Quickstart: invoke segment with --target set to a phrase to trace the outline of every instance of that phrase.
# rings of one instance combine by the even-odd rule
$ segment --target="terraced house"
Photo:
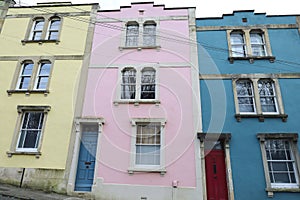
[[[0,116],[1,120],[0,141],[0,181],[26,187],[30,187],[60,192],[66,192],[69,151],[69,147],[74,117],[80,112],[81,92],[82,71],[86,69],[89,54],[84,53],[89,51],[90,38],[93,32],[93,26],[90,26],[91,14],[98,8],[97,4],[72,5],[71,3],[42,3],[35,6],[8,7],[7,3],[1,15],[0,38],[1,49],[0,54]]]
[[[68,192],[80,194],[92,195],[98,199],[120,199],[124,200],[141,199],[153,199],[157,200],[170,199],[202,199],[200,160],[198,156],[200,149],[200,144],[196,139],[196,133],[200,131],[198,84],[197,51],[197,45],[190,45],[190,41],[196,41],[195,8],[166,8],[162,5],[157,5],[151,3],[133,3],[129,6],[122,7],[118,10],[98,10],[95,30],[82,116],[76,119],[76,135],[73,159],[69,182]]]
[[[200,94],[202,106],[203,132],[198,134],[201,145],[205,178],[202,185],[204,189],[204,199],[238,199],[249,200],[257,199],[261,200],[271,198],[281,200],[285,199],[294,200],[299,199],[300,186],[299,133],[299,106],[300,96],[297,91],[300,85],[300,60],[299,55],[300,47],[299,16],[268,16],[263,13],[255,13],[251,11],[237,11],[232,14],[225,15],[221,18],[201,18],[196,20],[200,78]]]

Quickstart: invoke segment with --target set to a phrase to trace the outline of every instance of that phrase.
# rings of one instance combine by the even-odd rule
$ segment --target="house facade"
[[[118,10],[100,10],[97,14],[91,58],[88,73],[82,116],[75,119],[76,127],[76,133],[68,189],[69,194],[84,194],[93,196],[98,199],[118,199],[122,200],[143,199],[202,199],[200,152],[200,144],[197,140],[196,133],[201,131],[201,125],[199,105],[198,68],[195,21],[195,8],[166,8],[162,5],[155,5],[151,3],[132,3],[131,5],[122,7]]]
[[[3,24],[0,35],[1,48],[0,53],[0,111],[1,125],[0,138],[0,181],[24,187],[31,187],[51,191],[66,193],[69,152],[70,139],[73,127],[73,119],[77,113],[81,113],[80,105],[82,105],[83,80],[81,76],[88,65],[89,54],[84,53],[90,51],[93,26],[89,24],[92,14],[98,8],[97,4],[72,5],[71,3],[42,3],[35,6],[9,7],[2,19]]]
[[[245,200],[260,199],[299,199],[300,185],[300,164],[299,155],[300,143],[298,139],[300,130],[299,125],[299,107],[300,95],[296,92],[300,85],[300,62],[299,55],[300,47],[299,16],[267,16],[263,13],[255,13],[251,11],[238,11],[229,15],[225,15],[221,18],[200,18],[196,20],[200,79],[200,93],[202,108],[203,132],[197,134],[201,145],[202,164],[204,177],[203,181],[204,199],[241,199]]]

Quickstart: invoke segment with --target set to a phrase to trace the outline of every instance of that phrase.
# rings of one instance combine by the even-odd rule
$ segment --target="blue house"
[[[254,13],[254,11],[237,11],[232,14],[224,15],[220,18],[200,18],[196,20],[199,61],[200,96],[201,100],[203,131],[197,135],[200,141],[203,171],[204,176],[203,183],[204,199],[261,200],[272,198],[278,200],[300,200],[300,162],[299,155],[300,143],[298,138],[300,131],[300,37],[300,16],[267,16],[263,13]]]

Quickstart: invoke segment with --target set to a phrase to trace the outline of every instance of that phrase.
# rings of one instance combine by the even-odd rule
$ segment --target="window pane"
[[[240,80],[236,81],[236,88],[238,100],[239,108],[240,112],[255,112],[255,108],[254,97],[253,91],[252,82],[248,80]]]
[[[143,45],[146,46],[155,46],[156,40],[156,25],[154,24],[145,24],[144,26]]]
[[[136,71],[133,69],[127,69],[122,72],[122,76],[121,95],[121,99],[135,99],[136,83]]]
[[[277,112],[276,98],[273,81],[269,79],[260,79],[258,82],[258,89],[260,97],[260,100],[263,112]]]
[[[34,30],[37,31],[42,31],[44,26],[44,21],[40,20],[41,21],[36,21],[35,23]]]
[[[137,145],[136,148],[136,164],[143,165],[159,165],[160,163],[160,146],[149,146],[151,145],[145,146]]]
[[[49,35],[48,39],[51,40],[57,40],[58,38],[58,31],[51,31],[49,34]]]
[[[23,148],[35,148],[37,147],[36,144],[37,139],[38,135],[38,131],[27,131],[26,133],[26,137],[24,141]]]
[[[292,152],[290,149],[290,145],[288,140],[280,139],[269,139],[265,141],[265,147],[267,156],[268,168],[270,176],[270,179],[271,183],[296,183],[295,170],[296,170],[295,165],[295,161],[291,158],[294,156],[291,156]]]
[[[23,66],[22,76],[23,75],[30,75],[31,76],[33,68],[33,63],[25,63]]]
[[[252,51],[252,55],[255,56],[266,56],[266,49],[264,39],[264,37],[262,33],[250,33],[250,39]]]
[[[18,89],[28,89],[30,82],[31,77],[21,77],[20,84]]]
[[[126,34],[126,46],[130,47],[131,46],[138,46],[138,40],[139,28],[138,24],[129,24],[131,25],[127,25]]]
[[[48,84],[49,78],[51,67],[51,63],[47,62],[42,62],[40,65],[39,73],[37,78],[36,83],[35,89],[46,89]]]
[[[42,129],[44,114],[43,112],[27,112],[23,114],[23,119],[20,132],[20,137],[18,143],[18,148],[37,148],[39,141],[40,134]]]
[[[155,70],[144,70],[143,72],[142,70],[141,85],[141,99],[155,99]]]
[[[60,20],[58,19],[53,20],[51,21],[50,30],[59,30],[60,24]]]
[[[231,48],[231,52],[233,57],[245,57],[246,55],[246,47],[244,37],[245,36],[241,33],[231,33],[230,36]]]
[[[141,165],[159,165],[160,163],[160,124],[158,123],[141,123],[137,125],[137,129],[136,148],[136,164]]]
[[[42,32],[34,32],[33,34],[33,38],[31,39],[36,40],[41,40]]]

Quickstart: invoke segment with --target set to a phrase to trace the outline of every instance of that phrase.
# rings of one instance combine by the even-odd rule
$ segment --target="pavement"
[[[49,193],[42,191],[38,190],[34,190],[26,188],[22,188],[15,186],[0,183],[0,200],[86,200],[82,198],[81,198],[64,195],[55,193]]]

